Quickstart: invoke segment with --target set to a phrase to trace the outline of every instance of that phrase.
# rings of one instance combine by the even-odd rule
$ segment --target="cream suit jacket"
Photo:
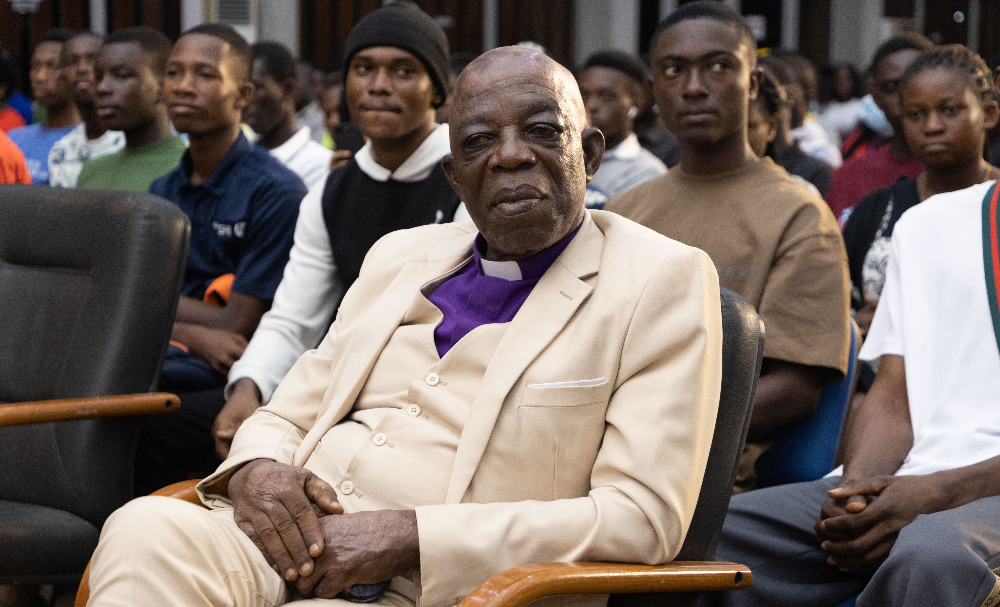
[[[579,232],[537,284],[507,329],[491,359],[459,440],[444,503],[416,507],[421,557],[418,604],[427,607],[454,605],[484,580],[508,568],[533,561],[612,561],[654,564],[670,561],[679,550],[694,511],[712,439],[721,382],[721,324],[718,277],[709,256],[612,213],[589,211]],[[318,348],[303,355],[279,386],[269,404],[255,412],[239,429],[228,460],[198,487],[210,508],[230,505],[215,484],[241,464],[260,457],[308,467],[337,488],[342,479],[325,476],[323,463],[309,458],[326,432],[348,415],[377,357],[405,314],[419,288],[461,267],[470,258],[476,227],[470,223],[424,226],[387,235],[370,250],[357,282],[346,295],[330,332]],[[537,387],[541,384],[605,378],[604,384],[579,387]],[[421,378],[427,369],[400,370]]]

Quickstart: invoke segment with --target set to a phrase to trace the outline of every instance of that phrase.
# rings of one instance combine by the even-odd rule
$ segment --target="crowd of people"
[[[767,329],[762,368],[718,558],[747,564],[755,575],[750,589],[711,597],[719,605],[835,605],[858,595],[857,605],[1000,605],[998,495],[1000,413],[987,404],[1000,395],[1000,247],[997,243],[997,168],[989,163],[990,136],[1000,121],[996,81],[986,62],[963,45],[937,45],[912,32],[883,41],[863,75],[848,64],[818,70],[800,53],[759,51],[746,19],[720,2],[687,3],[658,24],[646,58],[614,49],[594,53],[572,73],[535,48],[505,46],[476,57],[451,56],[442,26],[413,5],[392,3],[361,18],[347,38],[342,61],[321,73],[275,41],[250,44],[228,25],[203,23],[171,42],[158,30],[134,26],[105,36],[55,29],[42,36],[30,60],[33,107],[17,102],[11,56],[0,51],[0,182],[153,193],[179,205],[193,226],[183,288],[158,388],[181,396],[180,411],[144,420],[136,455],[135,495],[196,477],[207,511],[161,498],[138,498],[109,519],[91,568],[92,605],[164,604],[274,604],[314,597],[401,606],[454,604],[484,580],[514,565],[567,559],[662,563],[677,554],[697,500],[718,404],[721,342],[718,286],[735,291],[756,309]],[[814,416],[824,387],[848,374],[853,322],[863,342],[859,378],[841,440],[840,467],[815,482],[757,489],[756,463],[776,434]]]

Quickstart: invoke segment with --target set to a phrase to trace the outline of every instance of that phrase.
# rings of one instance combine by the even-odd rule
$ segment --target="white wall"
[[[299,2],[288,0],[260,0],[259,11],[259,39],[280,42],[289,48],[296,57],[300,56],[299,39]]]
[[[830,62],[849,62],[862,69],[866,67],[871,57],[881,42],[881,33],[884,11],[883,0],[833,0],[831,8],[830,37]]]
[[[615,48],[631,52],[639,52],[639,2],[635,0],[577,0],[575,7],[575,36],[574,63],[578,65],[594,52],[610,48]]]

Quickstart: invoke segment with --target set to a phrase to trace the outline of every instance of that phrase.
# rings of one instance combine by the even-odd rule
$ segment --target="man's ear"
[[[238,95],[236,101],[236,107],[241,110],[247,107],[253,95],[255,88],[251,82],[247,81],[239,84]]]
[[[290,98],[294,99],[297,87],[297,82],[295,79],[289,78],[281,84],[283,98]]]
[[[605,150],[605,139],[602,132],[598,128],[590,127],[581,132],[581,141],[583,149],[587,181],[589,183],[598,170],[601,164]]]
[[[997,126],[998,122],[1000,122],[1000,108],[996,101],[991,100],[983,105],[985,128],[988,131]]]
[[[752,100],[756,99],[758,94],[763,72],[762,68],[756,67],[750,74],[750,80],[749,99]]]
[[[459,196],[460,200],[465,200],[465,197],[460,187],[455,178],[454,170],[455,171],[453,155],[452,154],[448,154],[441,158],[442,167],[448,181],[452,188]]]

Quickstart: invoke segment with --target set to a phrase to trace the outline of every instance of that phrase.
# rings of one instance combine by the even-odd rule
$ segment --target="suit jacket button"
[[[377,446],[381,446],[385,444],[387,439],[386,435],[383,433],[376,433],[373,437],[373,443]]]
[[[341,493],[344,495],[350,495],[354,490],[354,486],[352,482],[348,480],[341,483]]]
[[[407,406],[406,411],[408,415],[415,417],[420,415],[421,411],[421,406],[414,404],[410,404],[412,405]]]
[[[426,383],[431,386],[435,386],[439,384],[440,378],[438,374],[432,372],[427,375],[425,379]]]

